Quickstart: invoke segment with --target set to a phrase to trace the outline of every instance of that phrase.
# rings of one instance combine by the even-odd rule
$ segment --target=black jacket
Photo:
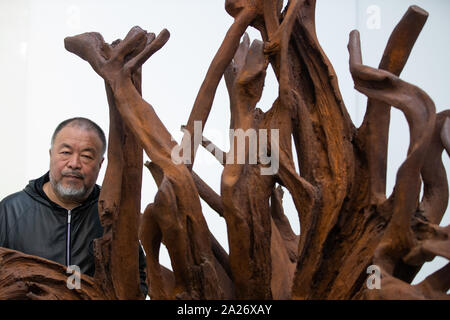
[[[83,273],[93,277],[95,269],[93,250],[93,240],[103,236],[103,228],[100,223],[98,212],[98,199],[100,192],[100,187],[96,185],[86,201],[69,212],[49,199],[43,191],[43,184],[50,180],[48,171],[43,177],[30,181],[24,190],[13,194],[3,199],[0,203],[0,247],[8,248],[48,259],[67,266],[72,265],[78,266]],[[147,292],[145,266],[145,257],[141,247],[139,247],[139,265],[141,282],[140,287],[145,297]]]

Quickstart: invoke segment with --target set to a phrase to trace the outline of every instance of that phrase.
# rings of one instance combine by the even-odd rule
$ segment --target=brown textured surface
[[[436,256],[450,259],[450,227],[439,226],[448,204],[448,184],[441,158],[443,150],[450,151],[450,131],[449,110],[436,114],[434,103],[421,89],[400,79],[400,74],[428,16],[425,11],[415,6],[410,7],[391,35],[378,69],[363,65],[358,31],[351,32],[349,41],[350,69],[356,89],[369,97],[366,115],[360,128],[355,128],[343,103],[334,70],[320,46],[315,31],[315,0],[294,0],[280,13],[282,1],[263,1],[227,0],[225,9],[235,19],[216,54],[201,86],[184,130],[186,137],[193,134],[194,122],[199,120],[205,128],[219,80],[224,76],[230,98],[230,129],[279,129],[279,146],[269,145],[269,149],[279,148],[279,169],[274,175],[260,175],[263,163],[250,164],[251,151],[247,143],[245,163],[237,163],[236,152],[217,157],[223,165],[220,195],[214,192],[192,169],[195,153],[191,153],[190,164],[174,164],[170,152],[177,145],[151,106],[142,97],[140,86],[141,65],[167,42],[170,34],[164,29],[157,37],[135,26],[125,39],[108,45],[99,33],[87,33],[65,39],[66,49],[86,60],[105,81],[110,110],[110,126],[108,164],[99,205],[100,216],[106,234],[96,242],[96,273],[94,278],[84,277],[81,291],[72,292],[65,287],[65,268],[45,260],[0,248],[0,298],[111,299],[138,299],[137,240],[141,240],[146,252],[149,294],[153,299],[447,299],[450,286],[449,264],[416,285],[410,284],[422,265]],[[410,127],[410,144],[407,157],[398,171],[394,191],[390,197],[386,196],[387,147],[391,105],[402,111]],[[226,220],[230,251],[228,255],[209,230],[201,211],[200,198]],[[157,183],[158,191],[152,204],[139,216],[143,149],[151,160],[146,166]],[[255,107],[262,94],[266,70],[270,64],[279,82],[279,97],[266,113]],[[284,213],[282,185],[292,195],[301,225],[301,235],[294,234]],[[367,290],[367,268],[376,264],[381,270],[381,290]],[[159,251],[162,242],[168,248],[173,272],[159,265]],[[251,41],[244,32],[251,25],[261,32],[263,41]],[[202,143],[191,141],[192,150],[210,145],[205,139]],[[294,168],[294,155],[298,159],[300,173]],[[234,153],[234,162],[222,160]],[[420,188],[423,184],[424,193],[420,200]]]

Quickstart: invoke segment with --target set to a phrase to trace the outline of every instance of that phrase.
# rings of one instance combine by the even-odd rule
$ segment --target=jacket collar
[[[43,185],[49,181],[49,171],[42,176],[34,180],[30,180],[28,185],[25,187],[24,191],[34,199],[39,202],[49,207],[56,209],[62,210],[66,210],[54,202],[50,200],[43,190]],[[83,207],[90,205],[98,200],[100,192],[100,187],[96,184],[93,189],[93,190],[89,196],[80,206],[76,207],[77,210]]]

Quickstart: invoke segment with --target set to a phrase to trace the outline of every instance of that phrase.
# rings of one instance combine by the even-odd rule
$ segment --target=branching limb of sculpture
[[[236,287],[237,298],[252,297],[262,299],[269,299],[272,294],[270,285],[272,272],[270,247],[271,233],[271,220],[268,208],[268,202],[273,178],[269,176],[261,176],[258,164],[249,165],[250,156],[254,159],[257,154],[254,148],[256,144],[250,149],[250,143],[242,142],[242,136],[234,135],[230,137],[230,148],[222,175],[221,186],[221,194],[224,207],[224,216],[229,230],[230,262]],[[248,44],[249,40],[245,38],[236,54],[234,65],[227,75],[231,90],[230,99],[231,118],[230,127],[238,133],[250,132],[257,133],[258,121],[255,117],[255,106],[261,95],[264,82],[266,63],[264,59],[262,43],[255,40],[249,49]],[[249,190],[250,185],[258,186],[258,190]],[[249,139],[255,142],[256,134]]]
[[[405,115],[410,126],[411,140],[407,158],[398,171],[396,183],[392,197],[394,205],[390,223],[384,235],[387,246],[389,241],[390,250],[396,250],[396,252],[390,252],[388,256],[393,258],[394,262],[389,261],[385,267],[392,275],[395,266],[395,259],[401,258],[405,251],[411,248],[413,239],[410,228],[411,215],[416,209],[421,184],[420,172],[424,162],[427,149],[431,140],[436,118],[434,103],[422,90],[401,80],[391,73],[362,65],[361,51],[358,32],[353,31],[350,36],[349,48],[350,54],[350,68],[355,84],[355,88],[373,99],[381,100],[400,109]]]
[[[154,52],[163,46],[169,35],[165,29],[155,38],[139,28],[133,28],[122,42],[113,48],[103,43],[99,36],[93,37],[86,34],[66,39],[66,48],[87,60],[112,88],[118,110],[125,123],[130,127],[149,157],[162,171],[164,175],[158,193],[155,198],[155,205],[161,210],[155,210],[150,213],[157,223],[162,232],[162,239],[168,248],[172,258],[176,285],[172,297],[197,298],[219,298],[223,296],[223,290],[217,286],[218,281],[216,270],[215,259],[211,251],[210,235],[201,212],[201,208],[198,195],[192,178],[183,164],[175,165],[171,158],[171,151],[176,145],[150,105],[144,101],[132,83],[131,75],[133,71],[138,69]],[[135,50],[139,51],[133,58],[126,62],[124,58]],[[199,277],[204,280],[199,282]]]
[[[223,75],[226,69],[232,60],[239,45],[241,37],[249,25],[255,21],[261,12],[261,0],[256,1],[238,0],[227,0],[225,6],[226,10],[233,13],[232,15],[235,19],[233,24],[228,31],[225,38],[213,59],[198,93],[189,117],[186,127],[187,132],[192,136],[194,131],[194,123],[199,120],[203,127],[204,127],[210,113],[216,90]],[[193,165],[198,146],[193,139],[190,141],[192,150],[188,167],[191,171]],[[186,134],[182,139],[186,139]]]
[[[225,209],[224,215],[230,230],[230,260],[232,269],[238,276],[236,283],[238,296],[266,297],[269,291],[264,292],[264,288],[271,286],[271,293],[274,298],[288,297],[293,275],[293,270],[286,272],[278,270],[279,265],[289,265],[297,259],[292,254],[293,244],[297,252],[297,239],[293,239],[294,242],[284,242],[277,225],[271,222],[270,211],[264,205],[272,194],[276,178],[294,194],[296,204],[302,213],[309,210],[312,196],[306,182],[296,174],[291,156],[287,155],[290,149],[290,129],[280,125],[286,115],[289,123],[289,115],[277,99],[271,110],[265,113],[255,107],[261,95],[267,61],[264,57],[262,42],[255,41],[251,44],[246,34],[225,74],[225,79],[229,93],[231,114],[230,127],[234,132],[249,133],[261,131],[271,136],[259,136],[258,140],[259,152],[248,144],[240,153],[245,162],[240,161],[238,146],[243,146],[236,134],[231,137],[230,150],[227,154],[227,163],[222,175],[222,197]],[[261,175],[262,161],[258,160],[258,166],[251,165],[251,159],[256,159],[262,150],[271,154],[272,164],[277,163],[276,170],[267,176]],[[245,258],[256,248],[269,247],[271,254],[254,252],[253,259]],[[247,190],[250,185],[259,185],[258,190]],[[244,284],[249,282],[259,288],[254,290]],[[250,235],[250,240],[242,240],[242,235]],[[267,269],[257,269],[257,264],[267,266]],[[271,232],[271,243],[267,242],[268,233]],[[240,257],[239,264],[235,263],[236,257]],[[249,242],[249,248],[241,244]],[[230,226],[240,226],[241,230]],[[301,194],[306,190],[308,195]],[[305,200],[301,204],[298,199]],[[266,230],[263,234],[259,229]],[[258,207],[252,204],[258,202]],[[272,276],[270,283],[268,276]],[[240,194],[239,199],[235,194]],[[254,275],[257,271],[259,276]],[[254,281],[248,279],[259,279]]]
[[[429,178],[426,173],[427,150],[429,150],[433,135],[436,136],[435,123],[436,117],[434,103],[422,90],[401,80],[394,75],[386,71],[373,69],[362,64],[359,34],[355,31],[350,34],[349,48],[350,54],[350,67],[355,83],[355,88],[372,98],[383,102],[387,105],[392,105],[403,111],[410,127],[410,145],[407,158],[399,169],[393,193],[388,201],[392,203],[392,215],[387,228],[375,253],[374,263],[380,267],[385,278],[384,287],[379,295],[388,298],[392,292],[401,289],[405,297],[417,298],[422,296],[431,298],[442,297],[448,289],[448,280],[446,274],[447,267],[437,272],[416,286],[411,286],[400,279],[394,277],[394,273],[398,272],[397,267],[399,263],[415,264],[420,265],[432,256],[439,255],[447,258],[450,257],[450,243],[447,243],[448,235],[447,229],[441,231],[441,240],[420,240],[424,236],[418,236],[420,229],[414,231],[411,227],[412,215],[416,210],[420,191],[421,179],[421,172],[425,167],[425,177]],[[431,284],[436,283],[436,279],[441,279],[441,283],[433,288]],[[442,121],[437,130],[439,139],[442,126]],[[437,156],[436,152],[432,150],[432,156]]]
[[[449,191],[447,175],[442,160],[442,154],[444,149],[448,150],[448,138],[450,135],[450,111],[446,110],[437,114],[436,122],[433,135],[421,173],[423,184],[423,195],[421,203],[421,209],[428,221],[435,224],[439,224],[443,217],[447,208],[449,197]]]
[[[362,148],[367,153],[367,164],[369,168],[369,201],[373,204],[379,204],[386,199],[387,150],[390,118],[390,105],[376,99],[368,98],[367,109],[363,123],[359,129],[357,140],[358,138],[363,145]],[[428,17],[428,13],[416,6],[411,6],[395,28],[390,37],[378,69],[385,70],[399,76],[405,65],[416,41]]]

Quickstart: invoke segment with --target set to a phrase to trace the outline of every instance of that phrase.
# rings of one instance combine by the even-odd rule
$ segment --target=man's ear
[[[100,170],[101,168],[105,158],[103,157],[100,162],[99,167]]]

